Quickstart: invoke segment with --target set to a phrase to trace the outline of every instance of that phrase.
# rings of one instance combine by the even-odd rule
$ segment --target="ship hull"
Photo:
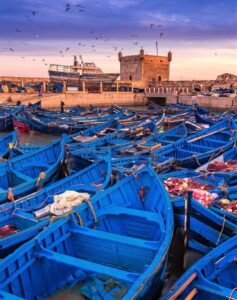
[[[111,73],[91,74],[86,74],[82,75],[75,73],[70,73],[54,71],[49,71],[49,76],[52,82],[61,82],[80,83],[84,82],[87,83],[101,83],[99,82],[105,83],[109,83],[111,84],[118,78],[119,74],[115,73]]]

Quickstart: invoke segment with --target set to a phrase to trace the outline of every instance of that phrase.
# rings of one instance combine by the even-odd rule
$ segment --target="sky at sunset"
[[[171,80],[198,79],[214,79],[219,74],[227,72],[237,74],[237,0],[155,0],[86,0],[82,1],[66,0],[1,0],[0,7],[0,75],[25,76],[47,76],[50,63],[70,65],[74,54],[81,55],[85,62],[94,62],[106,72],[119,72],[118,52],[122,51],[124,55],[137,54],[142,46],[147,54],[156,54],[155,42],[158,41],[160,55],[166,55],[170,49],[173,54],[173,60],[171,64]]]

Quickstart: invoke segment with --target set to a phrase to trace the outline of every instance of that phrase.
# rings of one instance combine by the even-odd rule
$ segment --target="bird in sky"
[[[17,28],[15,28],[16,33],[17,32],[21,32],[21,30]]]
[[[68,47],[64,50],[67,51],[71,48]]]
[[[65,11],[68,12],[71,8],[70,4],[68,2],[66,5]]]
[[[40,13],[38,12],[40,11],[32,11],[32,15],[35,16]]]
[[[13,48],[9,48],[10,51],[13,52],[14,52],[14,49]]]
[[[162,37],[164,34],[165,33],[160,33],[160,37]]]

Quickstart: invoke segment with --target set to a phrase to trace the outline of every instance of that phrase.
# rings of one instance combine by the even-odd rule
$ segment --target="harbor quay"
[[[0,77],[0,101],[2,104],[9,103],[15,104],[20,102],[23,104],[33,103],[42,100],[42,107],[52,109],[59,108],[62,101],[68,108],[77,105],[84,106],[95,105],[112,106],[110,105],[133,106],[144,106],[151,100],[160,105],[183,103],[183,104],[192,105],[197,102],[204,108],[226,110],[237,109],[237,75],[226,73],[219,75],[214,80],[170,80],[171,69],[170,67],[174,56],[170,50],[166,56],[146,54],[142,47],[140,51],[137,55],[125,55],[120,51],[118,54],[118,59],[120,66],[120,73],[105,73],[93,63],[89,63],[79,62],[75,54],[73,64],[69,66],[62,65],[50,64],[48,72],[48,77],[10,77],[4,76]]]

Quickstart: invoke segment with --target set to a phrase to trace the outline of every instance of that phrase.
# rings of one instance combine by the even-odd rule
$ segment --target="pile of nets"
[[[237,200],[233,200],[231,201],[227,199],[221,199],[217,204],[219,208],[226,211],[237,215]]]
[[[237,161],[232,160],[228,160],[230,161],[222,162],[215,161],[211,163],[210,162],[207,168],[208,171],[211,172],[229,172],[236,171],[237,169]]]
[[[82,204],[84,200],[89,200],[90,196],[90,194],[86,193],[79,193],[75,191],[67,191],[59,195],[55,195],[54,198],[54,203],[50,205],[50,213],[56,215],[60,215],[65,213],[69,211],[74,207]]]
[[[164,184],[166,188],[166,189],[171,195],[176,196],[184,196],[188,190],[193,192],[192,197],[194,199],[198,201],[198,202],[206,207],[209,207],[213,200],[217,198],[218,195],[215,193],[211,193],[207,190],[213,190],[214,188],[213,186],[206,184],[200,183],[191,179],[187,178],[182,179],[178,178],[171,177],[164,181]]]
[[[187,178],[179,178],[171,177],[164,181],[164,184],[166,188],[166,189],[171,195],[178,196],[183,196],[187,191],[196,189],[203,190],[213,190],[214,188],[213,186],[206,184],[200,183],[191,179]]]

